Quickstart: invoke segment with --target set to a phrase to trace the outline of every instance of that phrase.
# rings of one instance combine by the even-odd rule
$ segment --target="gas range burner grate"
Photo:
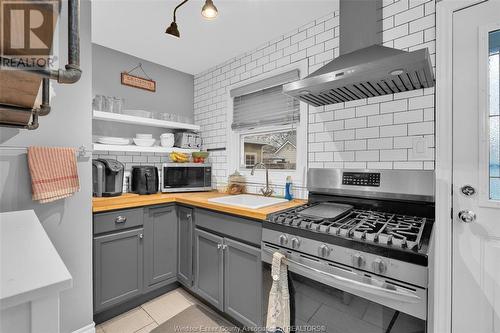
[[[419,217],[385,213],[376,211],[354,209],[348,214],[338,219],[331,219],[308,217],[301,216],[296,213],[311,205],[307,205],[287,212],[283,212],[272,217],[270,222],[313,231],[323,233],[360,240],[416,250],[420,249],[422,235],[427,219]]]

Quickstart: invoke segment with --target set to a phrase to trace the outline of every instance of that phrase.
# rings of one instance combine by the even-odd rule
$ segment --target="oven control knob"
[[[286,235],[282,234],[279,237],[279,241],[280,245],[284,246],[285,245],[288,243],[288,239]]]
[[[292,248],[296,249],[300,247],[300,240],[297,238],[295,237],[291,239],[291,242]]]
[[[387,268],[387,266],[385,262],[380,258],[376,258],[373,263],[372,262],[374,272],[382,274],[386,272]]]
[[[353,265],[356,267],[360,268],[364,266],[365,264],[365,260],[363,256],[361,254],[357,253],[358,254],[353,255],[352,259],[353,261]]]
[[[319,248],[319,255],[322,257],[328,257],[330,253],[331,250],[330,249],[326,244],[322,244]]]

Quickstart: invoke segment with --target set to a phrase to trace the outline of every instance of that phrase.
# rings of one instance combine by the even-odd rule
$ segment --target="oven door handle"
[[[395,301],[410,303],[419,303],[423,300],[418,295],[408,290],[408,291],[400,287],[393,285],[394,289],[388,289],[383,287],[354,280],[338,275],[320,270],[302,263],[296,261],[286,256],[286,261],[291,270],[296,270],[294,266],[298,267],[298,270],[307,273],[321,274],[330,281],[334,281],[335,285],[357,292],[361,292]],[[272,252],[262,249],[266,252],[272,256]],[[376,281],[378,280],[372,279],[370,281]],[[308,258],[302,257],[306,259]]]

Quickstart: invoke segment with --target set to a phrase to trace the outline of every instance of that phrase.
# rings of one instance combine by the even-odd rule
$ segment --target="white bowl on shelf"
[[[151,138],[152,139],[147,139],[133,138],[134,143],[138,146],[149,147],[153,146],[156,140]]]
[[[135,138],[136,137],[138,139],[150,139],[154,138],[152,136],[152,134],[136,134]]]
[[[165,147],[170,148],[174,146],[174,142],[175,142],[173,133],[165,133],[160,136],[160,143],[162,147]]]

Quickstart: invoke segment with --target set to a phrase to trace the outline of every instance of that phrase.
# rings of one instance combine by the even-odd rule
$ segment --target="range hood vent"
[[[284,93],[314,106],[320,106],[345,102],[366,98],[420,89],[434,86],[434,76],[429,54],[427,48],[408,52],[378,45],[382,30],[380,17],[381,9],[379,1],[340,0],[340,11],[341,55],[304,79],[284,85],[283,89]],[[365,36],[353,41],[344,41],[345,36]],[[365,24],[353,24],[353,22],[364,22]],[[356,49],[360,44],[362,48]],[[349,52],[345,53],[346,48]]]

